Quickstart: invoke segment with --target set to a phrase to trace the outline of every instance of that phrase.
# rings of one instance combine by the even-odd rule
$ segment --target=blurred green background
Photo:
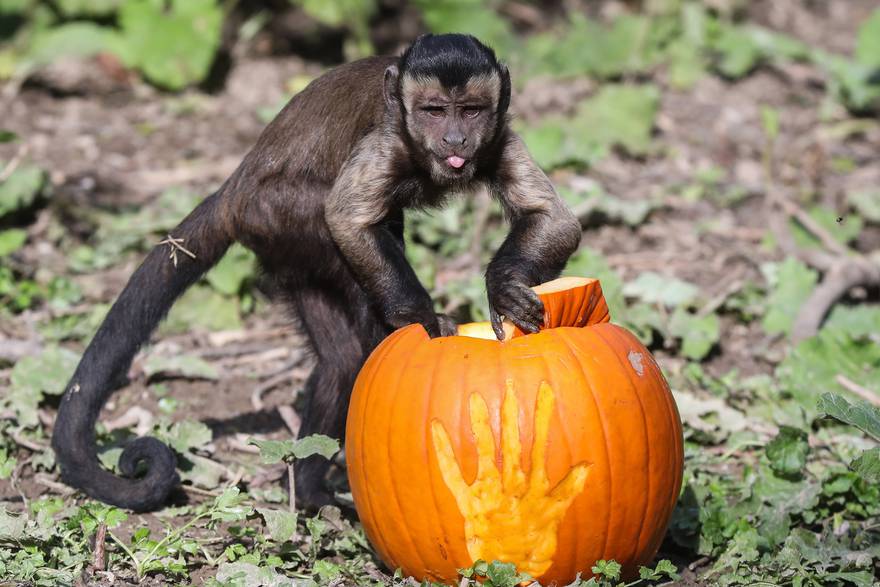
[[[59,484],[48,437],[60,393],[87,342],[138,262],[197,202],[224,180],[289,97],[335,64],[376,53],[396,53],[421,32],[469,32],[491,45],[510,66],[514,82],[513,125],[582,222],[584,238],[565,273],[600,278],[615,321],[632,330],[655,353],[674,391],[686,432],[686,482],[667,539],[644,581],[696,585],[874,585],[880,559],[880,137],[880,5],[875,1],[755,0],[534,1],[452,0],[0,0],[0,389],[0,580],[70,585],[83,571],[95,585],[111,581],[92,564],[92,540],[101,523],[111,528],[108,569],[118,578],[150,584],[270,585],[292,576],[305,585],[405,584],[381,572],[357,524],[331,511],[312,518],[283,517],[285,495],[263,477],[272,469],[241,449],[240,435],[289,437],[278,411],[302,385],[310,361],[249,252],[239,246],[181,299],[131,371],[131,383],[116,396],[98,428],[104,463],[113,468],[123,439],[150,431],[173,445],[180,457],[190,502],[155,515],[127,518],[123,512],[73,498]],[[463,321],[487,318],[483,271],[508,230],[499,207],[484,194],[468,194],[439,211],[413,214],[407,220],[407,254],[440,309]],[[581,585],[619,585],[615,564],[604,562]],[[514,586],[521,578],[501,564],[484,585]],[[345,501],[344,475],[336,484]]]

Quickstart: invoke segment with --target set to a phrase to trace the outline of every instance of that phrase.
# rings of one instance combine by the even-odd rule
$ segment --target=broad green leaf
[[[880,68],[880,7],[872,13],[872,15],[860,25],[857,40],[855,54],[857,60],[861,63],[868,66]]]
[[[212,441],[212,431],[207,425],[201,422],[190,420],[183,421],[174,423],[168,430],[158,435],[160,439],[180,453],[186,453],[193,449],[199,449]]]
[[[41,31],[34,38],[24,59],[25,67],[40,67],[71,56],[82,57],[87,57],[104,52],[120,55],[126,52],[124,41],[114,29],[87,22],[72,22]]]
[[[229,250],[215,267],[205,277],[215,290],[223,294],[230,296],[238,294],[246,280],[252,277],[256,270],[256,258],[254,254],[240,245],[236,244]]]
[[[145,375],[149,378],[160,374],[167,377],[178,377],[194,379],[206,379],[213,380],[219,378],[219,372],[215,366],[195,356],[187,355],[166,356],[151,354],[144,360],[143,368]]]
[[[0,128],[0,144],[5,143],[12,142],[18,140],[18,135],[14,132],[7,129]]]
[[[303,459],[313,455],[320,455],[329,460],[340,449],[338,440],[329,437],[321,434],[314,434],[294,441],[292,450],[294,458]]]
[[[874,223],[880,223],[880,189],[852,192],[848,196],[848,201],[866,221]]]
[[[192,453],[186,453],[185,457],[179,459],[179,466],[180,476],[183,481],[187,481],[196,486],[208,489],[213,489],[219,486],[223,477],[227,470],[225,466],[208,458]]]
[[[243,520],[248,516],[253,513],[253,508],[243,502],[248,498],[247,494],[242,494],[237,487],[230,487],[215,499],[212,509],[211,519],[223,522],[234,522]]]
[[[699,293],[698,287],[692,284],[670,276],[666,276],[653,272],[644,272],[635,279],[624,285],[623,292],[627,297],[635,297],[647,303],[662,304],[670,308],[688,305],[695,301]]]
[[[46,183],[46,173],[38,167],[31,165],[19,165],[4,182],[0,183],[0,218],[8,214],[31,206],[41,194]],[[0,161],[0,169],[5,168],[5,164]]]
[[[150,81],[164,88],[178,90],[203,80],[207,75],[219,46],[223,15],[221,6],[214,0],[128,0],[120,6],[119,21],[126,44],[127,53],[123,58],[131,65],[136,65]]]
[[[92,17],[101,16],[108,16],[112,15],[124,0],[55,0],[59,9],[64,15],[69,17],[76,16],[88,16]]]
[[[173,307],[160,331],[163,333],[191,331],[195,326],[212,331],[241,329],[242,323],[238,299],[225,296],[207,286],[197,285],[189,289]]]
[[[777,475],[787,478],[797,478],[803,474],[809,449],[806,432],[797,428],[786,426],[781,426],[778,435],[766,446],[766,454],[770,462],[770,466]]]
[[[278,542],[284,542],[290,540],[296,532],[297,522],[297,513],[284,510],[278,510],[266,508],[256,508],[256,510],[263,518],[266,524],[266,527],[273,541]]]
[[[23,515],[16,515],[8,513],[4,507],[0,507],[0,539],[12,540],[15,541],[23,537],[25,533],[25,529],[27,525],[27,517]]]
[[[854,426],[871,436],[876,440],[880,441],[880,409],[864,402],[852,403],[842,396],[835,393],[825,393],[819,399],[819,410],[828,416]]]
[[[816,284],[818,276],[816,271],[811,269],[795,258],[788,258],[783,262],[762,265],[761,269],[770,285],[770,292],[767,298],[767,310],[762,322],[763,329],[769,334],[790,333],[796,316],[802,305],[810,295]]]
[[[271,464],[278,463],[293,456],[294,444],[294,440],[283,440],[279,441],[273,440],[265,440],[250,438],[247,443],[257,446],[260,450],[261,459],[264,464]]]
[[[646,155],[651,147],[651,135],[659,103],[659,91],[653,85],[643,85],[635,86],[615,84],[605,85],[592,97],[582,103],[572,121],[571,133],[579,138],[586,147],[585,153],[595,152],[595,145],[611,147],[617,146],[634,155]]]
[[[79,361],[79,355],[67,349],[60,347],[49,347],[38,355],[25,357],[19,360],[13,368],[10,377],[12,388],[39,395],[40,394],[59,395],[65,391],[65,385],[73,373]]]
[[[761,50],[747,31],[739,27],[723,25],[718,28],[718,34],[712,45],[713,50],[718,54],[717,69],[725,76],[731,78],[739,78],[747,74],[756,67],[762,56]]]
[[[685,357],[696,360],[703,359],[720,339],[720,322],[716,314],[710,314],[699,316],[688,312],[679,306],[671,317],[669,325],[670,332],[674,337],[682,339],[682,353]]]
[[[27,231],[22,229],[9,229],[0,231],[0,257],[8,255],[14,252],[23,246],[27,239]]]
[[[823,329],[817,336],[799,343],[777,368],[776,375],[782,388],[792,396],[809,418],[817,416],[817,403],[821,394],[828,392],[842,392],[846,389],[841,386],[839,378],[844,377],[857,384],[870,389],[880,389],[880,346],[868,340],[855,340],[848,333],[833,329]]]
[[[851,468],[863,479],[869,483],[875,484],[880,482],[880,447],[875,447],[864,452],[851,463]]]
[[[820,206],[816,206],[807,211],[809,215],[820,225],[838,242],[842,244],[847,244],[858,236],[863,226],[863,220],[858,216],[850,214],[841,216],[831,209]],[[797,245],[806,248],[817,248],[821,246],[821,242],[793,219],[789,225]]]
[[[511,48],[516,46],[517,40],[508,21],[502,18],[483,0],[457,0],[453,2],[437,2],[433,0],[415,0],[414,3],[419,9],[426,25],[433,33],[464,33],[471,34],[490,46],[500,54],[507,54]]]

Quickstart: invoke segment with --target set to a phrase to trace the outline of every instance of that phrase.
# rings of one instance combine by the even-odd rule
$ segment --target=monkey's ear
[[[509,70],[506,65],[499,63],[499,74],[501,79],[500,90],[498,100],[498,114],[502,115],[506,113],[510,103],[511,95],[511,83]]]
[[[395,109],[398,105],[400,100],[399,93],[399,70],[397,65],[391,65],[386,68],[384,75],[383,94],[387,106]]]

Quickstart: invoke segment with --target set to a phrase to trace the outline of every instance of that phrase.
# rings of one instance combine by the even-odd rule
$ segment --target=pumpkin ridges
[[[363,503],[368,511],[368,516],[361,516],[365,521],[365,530],[376,519],[371,492],[367,491],[366,467],[353,467],[359,473],[355,483],[351,483],[352,462],[363,460],[364,437],[372,427],[368,425],[361,425],[361,437],[357,438],[351,429],[356,428],[358,423],[368,411],[357,408],[369,399],[368,392],[377,376],[383,360],[406,337],[401,333],[397,336],[391,335],[372,352],[357,380],[352,395],[352,401],[348,412],[355,415],[348,418],[346,437],[347,439],[346,448],[347,468],[349,472],[353,498],[356,498],[362,487],[365,489]],[[393,560],[393,556],[385,541],[383,533],[377,530],[372,538],[377,549],[389,560]],[[350,440],[355,440],[354,451],[349,448]],[[363,386],[357,384],[363,380]],[[364,391],[358,391],[362,386]]]
[[[395,472],[392,468],[392,463],[398,462],[393,457],[392,452],[395,446],[392,436],[401,432],[394,426],[387,426],[385,443],[387,451],[387,458],[383,464],[383,468],[389,480],[389,489],[395,508],[397,531],[404,535],[409,543],[409,547],[422,568],[430,569],[428,558],[422,551],[420,547],[420,536],[411,532],[412,528],[406,522],[408,517],[405,513],[405,508],[401,501]],[[390,422],[396,422],[395,413],[400,410],[405,401],[399,397],[407,393],[407,386],[400,384],[407,374],[408,368],[412,361],[417,356],[417,352],[408,352],[398,365],[394,384],[388,387],[390,396],[389,403],[390,409],[387,413]],[[420,324],[410,325],[411,328],[424,330]]]
[[[681,476],[672,472],[683,470],[680,426],[674,402],[656,363],[634,335],[614,324],[595,329],[597,333],[609,330],[614,334],[609,337],[616,350],[619,357],[623,357],[632,346],[636,346],[643,357],[646,381],[650,385],[649,392],[656,397],[656,402],[665,407],[662,411],[669,420],[670,426],[656,427],[655,430],[667,430],[671,432],[672,437],[662,439],[664,446],[671,441],[672,450],[661,452],[660,456],[665,458],[665,462],[654,466],[660,471],[667,471],[668,475],[663,476],[664,480],[673,477],[673,482],[666,484],[669,488],[666,496],[659,500],[662,507],[658,508],[653,517],[653,527],[658,528],[657,520],[668,522],[677,500]],[[653,558],[666,532],[655,531],[650,537],[643,552]],[[654,470],[648,472],[652,480],[656,475]],[[652,559],[647,559],[637,564],[648,564]],[[650,410],[654,413],[658,410]]]
[[[560,384],[555,370],[551,368],[547,354],[543,354],[541,357],[548,382],[554,390],[564,388]],[[556,430],[561,433],[562,438],[567,456],[565,460],[569,462],[575,462],[575,455],[572,448],[573,446],[567,427],[563,426],[557,426]],[[580,537],[578,533],[574,532],[574,539],[569,541],[571,545],[569,557],[569,560],[576,560],[579,549],[579,541]],[[559,421],[566,422],[562,417],[562,410],[568,407],[565,402],[556,400],[554,408],[556,416]],[[565,515],[569,516],[574,514],[573,510],[578,507],[579,499],[576,498]],[[564,528],[565,517],[564,515],[557,534],[562,532]],[[535,464],[530,462],[529,465],[529,472]],[[561,482],[561,479],[556,485],[550,484],[553,488]],[[531,454],[529,451],[529,458],[531,461]],[[552,566],[548,570],[552,570]]]
[[[646,489],[642,514],[639,525],[639,529],[634,547],[634,551],[630,558],[635,559],[640,550],[640,546],[647,516],[652,500],[651,484],[653,479],[650,469],[650,465],[652,461],[651,448],[651,443],[646,415],[645,406],[640,393],[640,388],[633,379],[633,374],[624,363],[617,340],[611,340],[613,337],[603,335],[603,329],[596,328],[592,331],[611,349],[621,369],[626,375],[631,389],[639,404],[639,411],[642,418],[643,429],[645,434],[645,452],[649,470],[646,476]]]
[[[603,449],[601,463],[604,467],[604,478],[611,479],[612,468],[610,451],[607,440],[607,432],[604,422],[604,418],[595,394],[592,389],[592,384],[580,359],[574,350],[576,346],[568,337],[566,329],[555,329],[546,332],[551,336],[556,338],[577,367],[572,370],[583,383],[579,389],[589,389],[590,393],[586,394],[590,399],[591,409],[602,426]],[[606,550],[612,513],[609,507],[602,510],[606,518],[605,531],[602,535],[602,545],[596,554],[594,560],[602,559]],[[601,502],[606,503],[613,500],[613,485],[610,481],[603,494]],[[593,467],[600,466],[599,459],[593,459]],[[584,491],[596,490],[596,487],[589,487]],[[589,496],[590,501],[595,501],[593,495]],[[573,507],[577,507],[578,501],[577,499]],[[576,556],[570,560],[577,560]],[[555,570],[551,566],[550,571]],[[590,408],[585,408],[588,412]]]

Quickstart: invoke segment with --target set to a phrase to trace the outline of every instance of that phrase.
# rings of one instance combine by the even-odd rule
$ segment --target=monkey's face
[[[405,109],[406,127],[415,145],[419,162],[428,171],[435,182],[441,185],[466,182],[472,179],[483,148],[492,141],[497,125],[497,113],[501,83],[499,77],[494,73],[471,78],[466,83],[450,88],[444,87],[437,78],[412,78],[405,75],[402,85],[402,95]]]

